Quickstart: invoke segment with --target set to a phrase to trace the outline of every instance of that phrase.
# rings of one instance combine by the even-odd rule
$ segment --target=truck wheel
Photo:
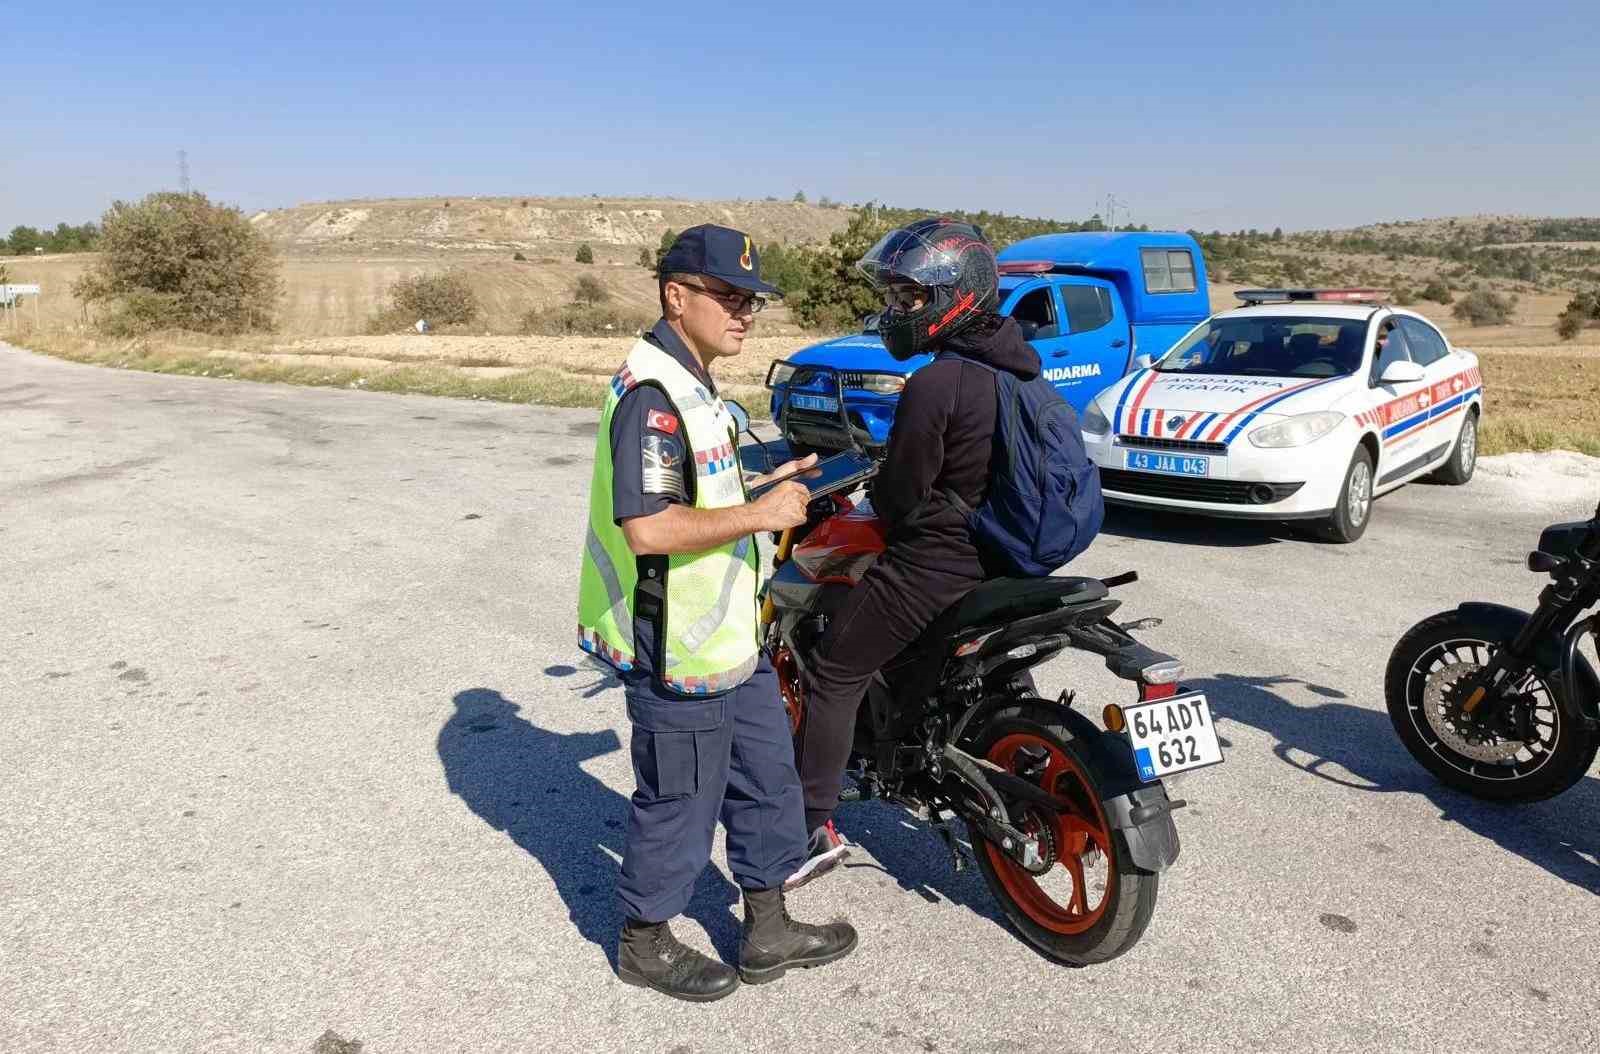
[[[1323,523],[1321,532],[1326,539],[1342,544],[1356,541],[1363,535],[1370,520],[1373,498],[1374,481],[1372,457],[1364,445],[1358,445],[1346,473],[1337,504],[1331,516]]]

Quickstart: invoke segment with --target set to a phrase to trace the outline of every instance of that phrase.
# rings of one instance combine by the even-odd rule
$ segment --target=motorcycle
[[[1144,933],[1156,905],[1160,875],[1176,861],[1180,845],[1172,813],[1186,803],[1170,799],[1160,776],[1223,760],[1204,694],[1180,692],[1183,664],[1138,642],[1129,631],[1160,624],[1157,618],[1119,626],[1110,617],[1121,603],[1108,593],[1138,577],[1130,573],[1111,578],[1062,577],[988,580],[928,627],[919,640],[875,676],[857,716],[845,800],[884,799],[905,807],[943,838],[956,871],[967,863],[949,821],[963,820],[978,868],[1005,915],[1026,942],[1055,962],[1078,966],[1105,962],[1129,951]],[[761,608],[765,648],[775,669],[793,730],[805,719],[805,669],[835,612],[885,547],[885,527],[866,499],[849,496],[878,466],[851,434],[840,400],[785,405],[779,421],[791,452],[813,444],[822,428],[839,424],[824,446],[845,452],[813,482],[806,522],[776,536],[775,565]],[[1104,730],[1079,710],[1073,690],[1052,701],[1039,697],[1030,670],[1070,647],[1101,656],[1111,672],[1136,686],[1136,700],[1103,708]],[[792,379],[789,398],[806,398],[806,377]]]
[[[1402,637],[1391,654],[1385,676],[1386,709],[1401,740],[1414,757],[1445,785],[1483,799],[1502,802],[1532,802],[1562,793],[1585,775],[1600,748],[1600,680],[1578,649],[1583,636],[1600,634],[1600,613],[1584,614],[1600,601],[1600,507],[1591,520],[1547,527],[1527,561],[1528,570],[1551,576],[1533,613],[1497,604],[1469,602],[1421,621]]]

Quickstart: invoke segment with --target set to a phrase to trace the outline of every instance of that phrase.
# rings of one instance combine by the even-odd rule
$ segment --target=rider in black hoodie
[[[976,227],[942,220],[924,220],[888,234],[858,264],[885,296],[886,309],[878,325],[888,351],[900,360],[931,352],[940,357],[911,375],[899,401],[885,459],[869,490],[874,509],[889,525],[887,548],[829,623],[806,677],[804,715],[796,740],[796,760],[804,790],[807,829],[812,833],[808,860],[785,884],[792,889],[831,869],[849,853],[832,826],[858,709],[872,675],[916,639],[930,622],[987,578],[1003,573],[987,567],[968,526],[965,511],[949,499],[952,493],[972,509],[984,500],[991,468],[997,404],[995,376],[972,359],[1028,380],[1040,374],[1041,361],[1012,320],[998,317],[998,277],[993,251]]]

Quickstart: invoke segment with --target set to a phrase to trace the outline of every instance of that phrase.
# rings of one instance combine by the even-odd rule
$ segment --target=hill
[[[692,201],[665,199],[527,198],[466,198],[377,199],[316,203],[257,213],[250,219],[289,255],[370,256],[376,254],[492,253],[509,255],[515,251],[570,260],[579,244],[590,244],[599,263],[612,259],[636,262],[640,248],[655,248],[665,231],[675,231],[710,221],[748,232],[760,245],[776,242],[792,245],[820,242],[847,224],[852,213],[846,208],[777,201]]]

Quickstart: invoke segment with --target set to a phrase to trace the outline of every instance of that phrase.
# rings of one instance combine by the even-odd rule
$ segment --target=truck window
[[[1016,320],[1026,340],[1043,339],[1058,336],[1060,331],[1057,324],[1049,287],[1045,286],[1026,293],[1017,303],[1010,313],[1010,317]]]
[[[1196,292],[1195,270],[1191,254],[1188,250],[1142,249],[1141,254],[1145,278],[1146,291],[1150,293],[1187,292]]]
[[[1060,287],[1068,324],[1068,332],[1074,334],[1096,330],[1108,324],[1114,316],[1109,290],[1100,286],[1083,286],[1065,285]]]

